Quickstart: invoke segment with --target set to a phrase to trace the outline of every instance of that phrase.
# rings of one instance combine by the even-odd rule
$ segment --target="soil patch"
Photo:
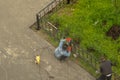
[[[113,40],[115,40],[119,38],[120,34],[120,26],[116,25],[113,25],[108,31],[106,34],[108,36],[112,37]]]

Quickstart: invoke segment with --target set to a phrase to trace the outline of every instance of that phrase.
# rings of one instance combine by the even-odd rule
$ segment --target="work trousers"
[[[108,77],[107,76],[102,74],[103,75],[99,75],[101,76],[96,80],[111,80],[112,75]]]

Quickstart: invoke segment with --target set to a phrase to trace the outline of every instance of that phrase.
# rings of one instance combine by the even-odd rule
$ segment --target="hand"
[[[100,73],[97,69],[95,72],[96,74]]]

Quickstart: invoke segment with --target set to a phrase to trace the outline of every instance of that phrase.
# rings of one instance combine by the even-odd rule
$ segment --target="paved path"
[[[0,80],[94,80],[94,78],[88,74],[85,70],[81,68],[77,65],[74,63],[70,61],[62,63],[61,63],[53,57],[54,47],[52,46],[46,41],[41,37],[40,37],[30,29],[29,30],[29,26],[35,21],[35,14],[47,4],[52,0],[0,0]],[[40,65],[35,65],[34,62],[34,56],[38,54],[40,54],[42,58],[42,61]]]

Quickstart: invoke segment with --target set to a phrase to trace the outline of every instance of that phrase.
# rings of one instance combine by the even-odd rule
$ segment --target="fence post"
[[[67,4],[70,4],[70,0],[67,0]]]
[[[36,14],[36,18],[37,22],[36,20],[37,24],[37,30],[40,30],[39,18],[39,16],[40,15]]]

